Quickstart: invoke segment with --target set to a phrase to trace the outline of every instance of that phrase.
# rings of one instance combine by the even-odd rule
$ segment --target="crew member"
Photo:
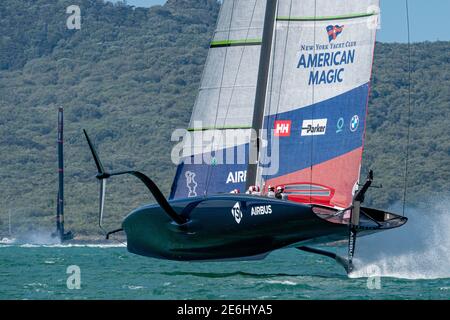
[[[247,194],[248,194],[252,195],[256,190],[256,186],[250,186],[246,193]]]
[[[284,193],[285,188],[282,186],[278,186],[276,191],[275,196],[277,199],[284,200],[286,199],[286,195]]]
[[[261,190],[259,186],[255,186],[254,192],[251,194],[257,196],[261,196]]]
[[[275,198],[275,187],[271,186],[269,186],[268,189],[267,197],[271,198]]]

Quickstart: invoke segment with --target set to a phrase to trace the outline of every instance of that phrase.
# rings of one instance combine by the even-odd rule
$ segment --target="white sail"
[[[245,185],[245,173],[248,161],[245,157],[241,159],[228,159],[224,156],[217,156],[219,162],[212,165],[209,154],[213,153],[213,157],[219,154],[226,154],[228,149],[233,149],[234,154],[243,153],[239,148],[246,147],[249,140],[253,117],[253,112],[262,40],[266,0],[225,0],[222,5],[217,26],[208,56],[198,95],[191,118],[189,130],[192,139],[188,139],[183,151],[183,158],[172,188],[171,198],[180,198],[211,193],[224,192],[237,188],[242,189]],[[208,147],[204,137],[214,137],[215,146]],[[217,136],[225,136],[229,130],[233,138],[225,141]],[[195,192],[192,191],[195,184]]]

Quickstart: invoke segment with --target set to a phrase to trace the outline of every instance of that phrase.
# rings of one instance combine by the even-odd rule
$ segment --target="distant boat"
[[[0,245],[11,245],[15,243],[16,241],[17,240],[13,237],[12,236],[11,219],[11,210],[9,210],[8,215],[8,231],[9,237],[5,237],[0,240]]]
[[[15,243],[16,241],[16,239],[14,238],[5,238],[7,237],[3,238],[4,239],[0,240],[0,245],[11,245]]]
[[[64,220],[64,110],[61,106],[58,110],[58,135],[57,142],[58,164],[58,190],[57,197],[56,220],[56,231],[52,235],[53,238],[58,238],[62,242],[72,240],[74,236],[71,231],[65,233]]]
[[[108,173],[104,168],[89,136],[84,132],[96,164],[100,182],[100,226],[103,218],[106,178],[129,174],[141,179],[159,204],[140,207],[124,218],[122,228],[109,233],[125,231],[129,252],[155,258],[183,261],[217,261],[262,259],[275,250],[289,247],[333,258],[351,272],[357,237],[401,227],[408,219],[397,214],[361,206],[374,178],[371,170],[365,182],[360,183],[360,176],[376,33],[380,13],[378,0],[328,0],[317,5],[317,0],[224,0],[206,64],[198,96],[187,132],[181,159],[168,201],[152,180],[141,172],[133,171]],[[342,258],[333,253],[311,247],[348,239],[348,258]],[[222,143],[221,138],[228,134],[235,138]],[[209,137],[210,143],[201,143],[204,136]],[[246,159],[236,159],[242,150]],[[276,170],[267,164],[278,164]],[[247,189],[250,194],[240,194]]]

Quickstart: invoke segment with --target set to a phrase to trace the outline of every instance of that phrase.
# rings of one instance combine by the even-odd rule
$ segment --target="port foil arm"
[[[140,172],[136,171],[124,171],[122,172],[116,172],[110,173],[110,177],[114,176],[127,175],[131,175],[137,178],[144,183],[147,188],[151,193],[157,202],[166,213],[171,217],[173,221],[180,225],[185,224],[188,220],[188,219],[178,214],[169,203],[159,188],[154,182],[154,181],[144,174]]]
[[[131,175],[137,178],[144,183],[147,188],[151,193],[157,202],[170,218],[176,223],[180,225],[184,224],[188,222],[187,218],[178,214],[169,203],[159,188],[154,182],[154,181],[144,174],[137,171],[123,171],[110,173],[106,171],[90,138],[85,130],[83,130],[85,136],[96,165],[98,173],[97,172],[96,178],[101,182],[100,187],[100,198],[99,221],[100,228],[102,226],[102,222],[104,209],[104,205],[106,185],[106,180],[114,176],[127,175]]]

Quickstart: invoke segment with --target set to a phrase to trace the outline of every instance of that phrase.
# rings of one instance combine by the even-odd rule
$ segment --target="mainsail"
[[[199,92],[194,108],[184,146],[182,158],[172,188],[171,198],[181,198],[205,195],[245,188],[245,181],[248,162],[248,147],[252,122],[264,22],[266,0],[225,0],[222,6],[213,40],[211,44]]]
[[[260,165],[255,183],[262,186],[284,186],[290,200],[308,203],[318,203],[343,208],[349,205],[359,180],[375,38],[379,14],[379,0],[278,0],[271,56],[267,62],[270,66],[264,113],[264,119],[259,128],[254,128],[254,110],[262,42],[266,0],[224,0],[217,27],[208,57],[199,93],[192,116],[188,135],[172,189],[171,198],[183,198],[245,189],[251,128],[269,130],[267,150],[260,151],[260,163],[269,163],[278,170],[266,170]],[[266,158],[275,152],[279,154],[270,161]]]
[[[320,203],[337,207],[348,207],[352,201],[352,195],[357,187],[360,174],[370,82],[376,33],[379,13],[379,0],[279,0],[272,61],[271,78],[265,115],[265,125],[279,140],[279,150],[280,164],[278,172],[270,176],[262,175],[260,183],[276,186],[284,185],[290,200],[311,203]]]

